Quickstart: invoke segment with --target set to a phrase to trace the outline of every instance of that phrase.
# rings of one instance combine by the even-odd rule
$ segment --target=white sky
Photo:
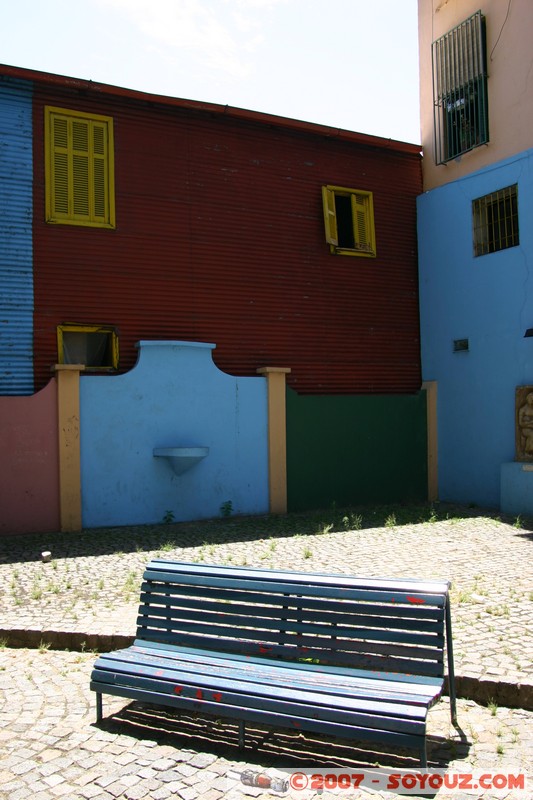
[[[153,93],[239,107],[415,143],[420,142],[417,19],[417,0],[90,0],[0,0],[0,63],[96,81]]]

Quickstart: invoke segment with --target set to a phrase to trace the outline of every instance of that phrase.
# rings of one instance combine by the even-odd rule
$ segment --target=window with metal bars
[[[436,163],[442,164],[489,141],[487,82],[486,63],[486,36],[485,19],[480,11],[432,43],[434,119]]]
[[[472,205],[473,217],[474,256],[478,256],[499,251],[519,244],[518,205],[518,192],[516,184],[474,200]]]
[[[114,191],[113,124],[112,118],[59,108],[45,107],[45,120],[46,222],[115,228]]]

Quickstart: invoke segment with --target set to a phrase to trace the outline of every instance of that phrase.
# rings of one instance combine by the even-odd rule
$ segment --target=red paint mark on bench
[[[263,644],[260,644],[259,647],[259,652],[263,654],[271,652],[272,648],[271,646],[267,646]]]
[[[196,697],[198,700],[202,700],[203,698],[203,693],[201,689],[198,689],[196,692]]]
[[[407,600],[409,603],[416,604],[424,604],[426,600],[412,596],[407,595]]]
[[[173,691],[174,691],[175,694],[179,695],[182,693],[183,689],[183,687],[181,686],[175,686]]]
[[[222,700],[222,695],[220,692],[217,692],[213,693],[213,699],[217,702],[221,702]]]

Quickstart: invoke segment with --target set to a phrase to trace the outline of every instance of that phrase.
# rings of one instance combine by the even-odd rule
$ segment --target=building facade
[[[216,365],[234,375],[253,375],[258,366],[270,363],[291,365],[290,386],[302,393],[411,393],[420,389],[420,374],[415,199],[421,188],[421,158],[418,146],[236,109],[145,94],[75,79],[5,67],[0,69],[0,109],[13,120],[12,129],[2,131],[1,168],[7,189],[0,200],[9,214],[0,217],[2,286],[10,314],[1,334],[1,393],[38,391],[49,379],[51,364],[78,361],[91,370],[121,373],[135,365],[137,340],[162,339],[217,342]]]
[[[440,498],[521,513],[533,511],[529,467],[516,458],[516,395],[519,388],[533,383],[533,284],[533,241],[530,222],[533,203],[533,94],[529,77],[532,61],[529,35],[533,22],[533,7],[525,0],[487,0],[481,7],[473,0],[419,0],[419,29],[424,192],[418,200],[418,216],[422,367],[423,380],[435,382],[438,390],[438,481]]]
[[[416,200],[422,187],[420,146],[243,110],[147,94],[77,79],[0,65],[0,474],[0,533],[151,523],[216,516],[221,508],[249,514],[366,503],[427,499],[426,397],[421,385],[417,255]],[[207,454],[185,472],[172,468],[190,450]]]

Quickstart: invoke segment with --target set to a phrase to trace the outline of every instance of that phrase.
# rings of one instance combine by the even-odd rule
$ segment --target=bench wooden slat
[[[444,637],[437,632],[412,632],[412,630],[368,627],[336,625],[332,631],[332,623],[328,626],[310,620],[306,622],[296,622],[285,620],[277,622],[250,614],[247,618],[239,616],[234,619],[231,610],[203,614],[191,611],[184,615],[164,614],[157,609],[152,610],[147,606],[140,606],[139,624],[144,625],[148,623],[151,627],[172,629],[179,628],[180,632],[189,631],[202,632],[214,627],[218,635],[234,635],[236,630],[242,631],[248,634],[251,625],[257,626],[257,632],[250,631],[250,639],[260,639],[277,633],[276,640],[279,636],[304,634],[315,635],[325,641],[331,641],[333,637],[343,640],[359,639],[394,642],[399,642],[438,647],[442,648]]]
[[[254,660],[251,664],[248,660],[242,661],[237,660],[232,656],[206,655],[205,651],[199,651],[197,656],[193,651],[181,652],[181,648],[166,653],[163,658],[159,653],[155,658],[150,650],[139,648],[134,652],[129,649],[101,656],[102,663],[108,665],[112,659],[131,664],[144,664],[152,667],[156,665],[162,669],[174,669],[176,665],[192,671],[211,671],[218,674],[228,673],[239,674],[248,680],[275,680],[292,687],[302,686],[322,687],[347,694],[361,690],[363,696],[367,693],[375,696],[378,691],[387,697],[395,695],[405,697],[407,702],[415,702],[414,697],[423,698],[422,704],[426,705],[442,688],[442,680],[430,686],[411,686],[385,679],[370,681],[355,677],[343,680],[344,676],[332,672],[326,668],[320,671],[303,669],[303,665],[299,665],[294,669],[285,669],[283,664],[276,660],[266,659]]]
[[[179,710],[229,718],[233,720],[242,720],[262,724],[272,724],[295,730],[316,733],[351,739],[385,743],[391,746],[420,748],[424,740],[423,734],[417,735],[390,730],[344,725],[329,721],[317,720],[280,714],[272,715],[259,708],[254,709],[226,707],[220,703],[192,698],[184,698],[156,693],[141,689],[121,686],[111,687],[106,686],[105,691],[112,694],[156,705],[168,705]],[[104,690],[99,684],[91,682],[91,689],[98,692]]]
[[[92,680],[97,683],[101,680],[120,685],[137,685],[130,680],[137,680],[141,682],[154,681],[153,689],[165,693],[175,693],[176,687],[180,696],[196,697],[198,692],[215,693],[217,702],[231,702],[228,698],[232,693],[232,703],[245,706],[258,704],[264,708],[272,708],[289,713],[291,707],[297,715],[334,719],[348,719],[355,715],[370,715],[387,720],[394,718],[410,723],[418,723],[425,718],[425,706],[408,701],[391,703],[385,700],[354,697],[346,686],[343,694],[329,691],[329,687],[313,686],[309,691],[296,685],[292,687],[279,681],[275,670],[262,671],[260,678],[256,672],[251,670],[243,675],[241,670],[234,671],[230,668],[225,673],[220,669],[195,671],[187,664],[179,661],[160,670],[157,665],[140,662],[136,665],[124,658],[102,658],[96,663]],[[303,703],[309,711],[298,709]],[[370,727],[375,727],[374,723],[368,722]],[[378,724],[387,726],[387,722]]]
[[[411,618],[422,621],[427,620],[430,624],[441,622],[444,618],[444,610],[442,606],[432,606],[389,604],[373,604],[369,602],[340,600],[313,598],[303,595],[282,595],[278,597],[267,595],[262,604],[256,603],[257,613],[263,616],[279,619],[280,611],[287,611],[294,615],[313,612],[313,619],[328,621],[335,614],[374,617],[373,624],[386,625],[384,618],[392,623],[398,617],[398,625],[403,620]],[[220,600],[227,600],[234,614],[248,615],[250,611],[250,595],[245,592],[232,592],[230,601],[227,590],[212,590],[204,587],[200,598],[197,587],[166,585],[163,591],[148,583],[142,583],[140,601],[169,608],[182,608],[214,610],[220,609]]]
[[[419,591],[413,588],[404,592],[389,590],[385,591],[378,589],[367,590],[336,584],[329,587],[319,582],[305,584],[305,594],[310,596],[327,597],[350,600],[362,600],[380,602],[389,602],[408,605],[429,605],[444,606],[444,601],[442,596]],[[255,593],[259,602],[266,592],[271,595],[278,594],[296,595],[303,592],[303,585],[292,582],[270,584],[264,580],[247,580],[239,577],[234,579],[224,576],[211,576],[199,585],[230,590],[238,589],[249,591],[251,603]],[[176,576],[167,572],[155,573],[148,569],[143,576],[145,580],[173,584],[198,586],[199,584],[194,575],[187,574]]]
[[[351,642],[361,639],[368,643],[369,649],[373,649],[369,643],[387,641],[391,646],[390,652],[394,653],[394,643],[425,646],[430,645],[435,648],[442,647],[444,643],[444,636],[436,636],[432,639],[416,634],[406,637],[397,635],[394,631],[387,631],[385,636],[370,630],[365,638],[362,630],[355,631],[353,638],[343,637],[343,633],[339,631],[339,636],[334,638],[324,629],[324,636],[310,631],[301,634],[264,629],[258,630],[232,627],[228,625],[216,625],[210,619],[206,625],[197,625],[184,620],[169,625],[167,620],[151,618],[148,622],[142,617],[140,625],[144,631],[149,631],[155,639],[158,635],[158,630],[177,637],[177,641],[185,641],[190,635],[193,639],[195,635],[205,636],[206,648],[209,640],[216,644],[220,637],[233,641],[237,635],[244,641],[260,645],[273,644],[293,644],[303,647],[321,648],[330,651],[357,652],[357,648]],[[427,649],[427,657],[435,657],[435,651]],[[419,651],[414,646],[411,651],[413,655],[417,655]]]
[[[336,658],[352,660],[362,656],[381,658],[402,658],[405,662],[413,660],[415,664],[420,660],[433,665],[432,671],[437,667],[437,672],[443,673],[442,651],[437,648],[415,647],[407,645],[372,641],[371,646],[365,641],[351,640],[347,641],[326,639],[282,636],[279,642],[273,640],[264,635],[262,639],[249,640],[241,639],[240,649],[250,654],[257,650],[266,656],[270,650],[284,655],[284,660],[302,661],[306,659],[320,661],[322,656],[331,664]],[[142,637],[146,631],[150,640],[156,639],[158,632],[165,631],[173,638],[179,629],[176,625],[171,627],[154,624],[142,624]],[[202,636],[201,641],[205,649],[219,650],[223,644],[218,636]],[[186,634],[177,638],[181,646],[186,646],[186,642],[193,639],[198,642],[200,638]]]
[[[289,646],[301,646],[305,642],[310,646],[333,650],[342,650],[352,652],[361,652],[370,648],[375,652],[392,653],[442,661],[442,649],[444,638],[442,633],[422,636],[411,635],[404,637],[402,632],[396,634],[392,631],[357,628],[336,628],[301,624],[281,627],[279,622],[277,628],[270,622],[264,625],[259,620],[253,620],[258,628],[254,633],[249,632],[252,620],[242,620],[247,624],[232,624],[231,615],[207,616],[205,622],[194,614],[197,623],[188,615],[181,617],[154,609],[149,614],[146,607],[142,607],[142,613],[137,619],[137,624],[141,630],[150,630],[155,637],[158,630],[175,631],[185,635],[191,633],[226,636],[228,632],[235,637],[238,631],[243,640],[285,644]]]
[[[149,652],[154,654],[155,659],[160,660],[166,657],[174,659],[179,652],[183,657],[200,663],[209,662],[214,658],[221,662],[240,663],[259,669],[265,664],[275,664],[278,669],[288,673],[311,671],[314,677],[323,675],[328,679],[340,684],[350,683],[356,680],[357,684],[371,686],[377,689],[385,682],[396,690],[417,693],[421,691],[429,696],[436,694],[442,688],[443,678],[437,677],[390,672],[371,672],[347,666],[319,665],[303,662],[281,661],[235,653],[230,654],[219,652],[215,653],[189,647],[176,647],[171,644],[151,642],[147,644],[141,640],[137,640],[127,650],[133,653],[137,651],[145,655]]]
[[[263,605],[255,604],[246,606],[242,603],[235,603],[231,600],[206,602],[196,598],[170,597],[159,597],[144,591],[141,596],[141,601],[146,607],[141,606],[142,613],[156,614],[159,610],[169,616],[187,613],[204,616],[211,613],[235,615],[236,618],[252,616],[260,620],[275,620],[278,628],[281,620],[315,623],[322,623],[330,624],[341,616],[346,625],[361,623],[370,627],[384,628],[395,627],[406,630],[413,626],[417,630],[433,632],[441,629],[444,616],[442,609],[437,609],[436,613],[423,615],[412,611],[402,614],[406,609],[375,606],[369,609],[364,606],[352,606],[347,603],[339,609],[329,608],[325,605],[318,609],[301,604],[297,607],[288,601],[275,605]]]
[[[100,657],[95,667],[107,671],[132,669],[141,674],[155,674],[169,680],[175,680],[176,669],[195,675],[208,675],[219,680],[231,676],[234,680],[287,687],[289,691],[298,690],[335,694],[353,701],[357,699],[371,699],[390,704],[427,707],[439,696],[442,689],[442,680],[439,686],[427,687],[406,687],[391,681],[382,680],[377,687],[375,681],[371,684],[363,679],[352,678],[348,681],[340,681],[338,676],[302,670],[284,670],[277,661],[251,665],[231,659],[217,658],[195,657],[190,654],[168,653],[166,658],[154,658],[151,652],[138,650],[134,652],[128,649]]]
[[[244,709],[259,709],[273,719],[279,714],[293,718],[305,718],[356,727],[375,728],[381,730],[393,730],[400,733],[419,735],[423,732],[425,725],[425,710],[416,718],[412,718],[407,707],[402,707],[405,711],[404,715],[398,713],[399,705],[395,706],[395,715],[388,715],[377,706],[373,708],[371,703],[366,714],[363,707],[360,711],[347,707],[341,708],[334,702],[335,698],[329,694],[323,698],[317,693],[302,692],[295,690],[293,697],[284,696],[274,687],[242,685],[242,691],[233,691],[231,680],[223,681],[218,685],[203,674],[201,682],[189,682],[191,675],[176,673],[176,682],[135,674],[121,673],[117,686],[142,689],[162,695],[175,696],[174,688],[177,684],[180,699],[185,700],[214,702],[225,707],[228,711],[233,708],[235,713]],[[100,677],[100,672],[96,669],[92,682],[97,685]],[[104,679],[109,677],[104,673]],[[238,712],[233,715],[238,718]]]
[[[443,674],[443,661],[420,660],[385,656],[374,653],[359,653],[355,651],[319,649],[304,640],[298,657],[303,658],[315,659],[321,663],[343,665],[354,665],[372,670],[392,670],[398,672],[415,672],[426,675],[438,676]],[[142,631],[138,631],[138,638],[146,641],[154,640],[182,646],[222,650],[226,652],[235,652],[252,655],[263,655],[267,657],[294,658],[297,654],[291,655],[290,648],[282,644],[277,645],[262,641],[250,642],[232,639],[212,638],[190,634],[182,635],[175,631],[166,631],[162,629],[155,634],[148,630],[149,635],[145,640]]]
[[[268,582],[272,585],[290,579],[293,583],[306,585],[311,582],[317,585],[322,584],[326,589],[333,585],[362,589],[377,588],[386,592],[400,590],[406,593],[414,591],[439,595],[446,594],[449,588],[449,581],[424,581],[416,579],[362,578],[342,574],[308,573],[300,573],[288,570],[283,571],[279,570],[247,567],[243,568],[221,565],[208,565],[189,562],[171,562],[161,559],[153,559],[147,566],[145,574],[151,571],[157,574],[167,571],[169,563],[172,563],[172,574],[174,579],[177,575],[192,574],[203,580],[207,575],[231,577],[236,574],[247,579],[257,579]]]
[[[273,672],[263,673],[261,681],[253,671],[246,675],[235,673],[230,669],[227,674],[211,674],[211,670],[194,671],[179,663],[167,668],[169,675],[165,678],[165,671],[145,664],[136,669],[135,665],[117,661],[113,663],[104,660],[95,665],[93,682],[106,681],[121,685],[133,677],[141,681],[150,680],[161,682],[160,692],[183,694],[183,687],[188,687],[190,697],[200,688],[221,695],[219,702],[225,701],[226,693],[233,693],[240,698],[239,702],[246,706],[249,702],[266,708],[270,702],[283,702],[285,707],[306,705],[310,716],[317,714],[321,708],[326,708],[323,718],[340,713],[344,715],[359,714],[368,714],[380,717],[411,721],[424,720],[426,708],[423,704],[407,702],[390,702],[386,700],[364,697],[359,698],[347,693],[331,692],[325,688],[316,686],[309,690],[297,686],[291,687],[279,682]]]

